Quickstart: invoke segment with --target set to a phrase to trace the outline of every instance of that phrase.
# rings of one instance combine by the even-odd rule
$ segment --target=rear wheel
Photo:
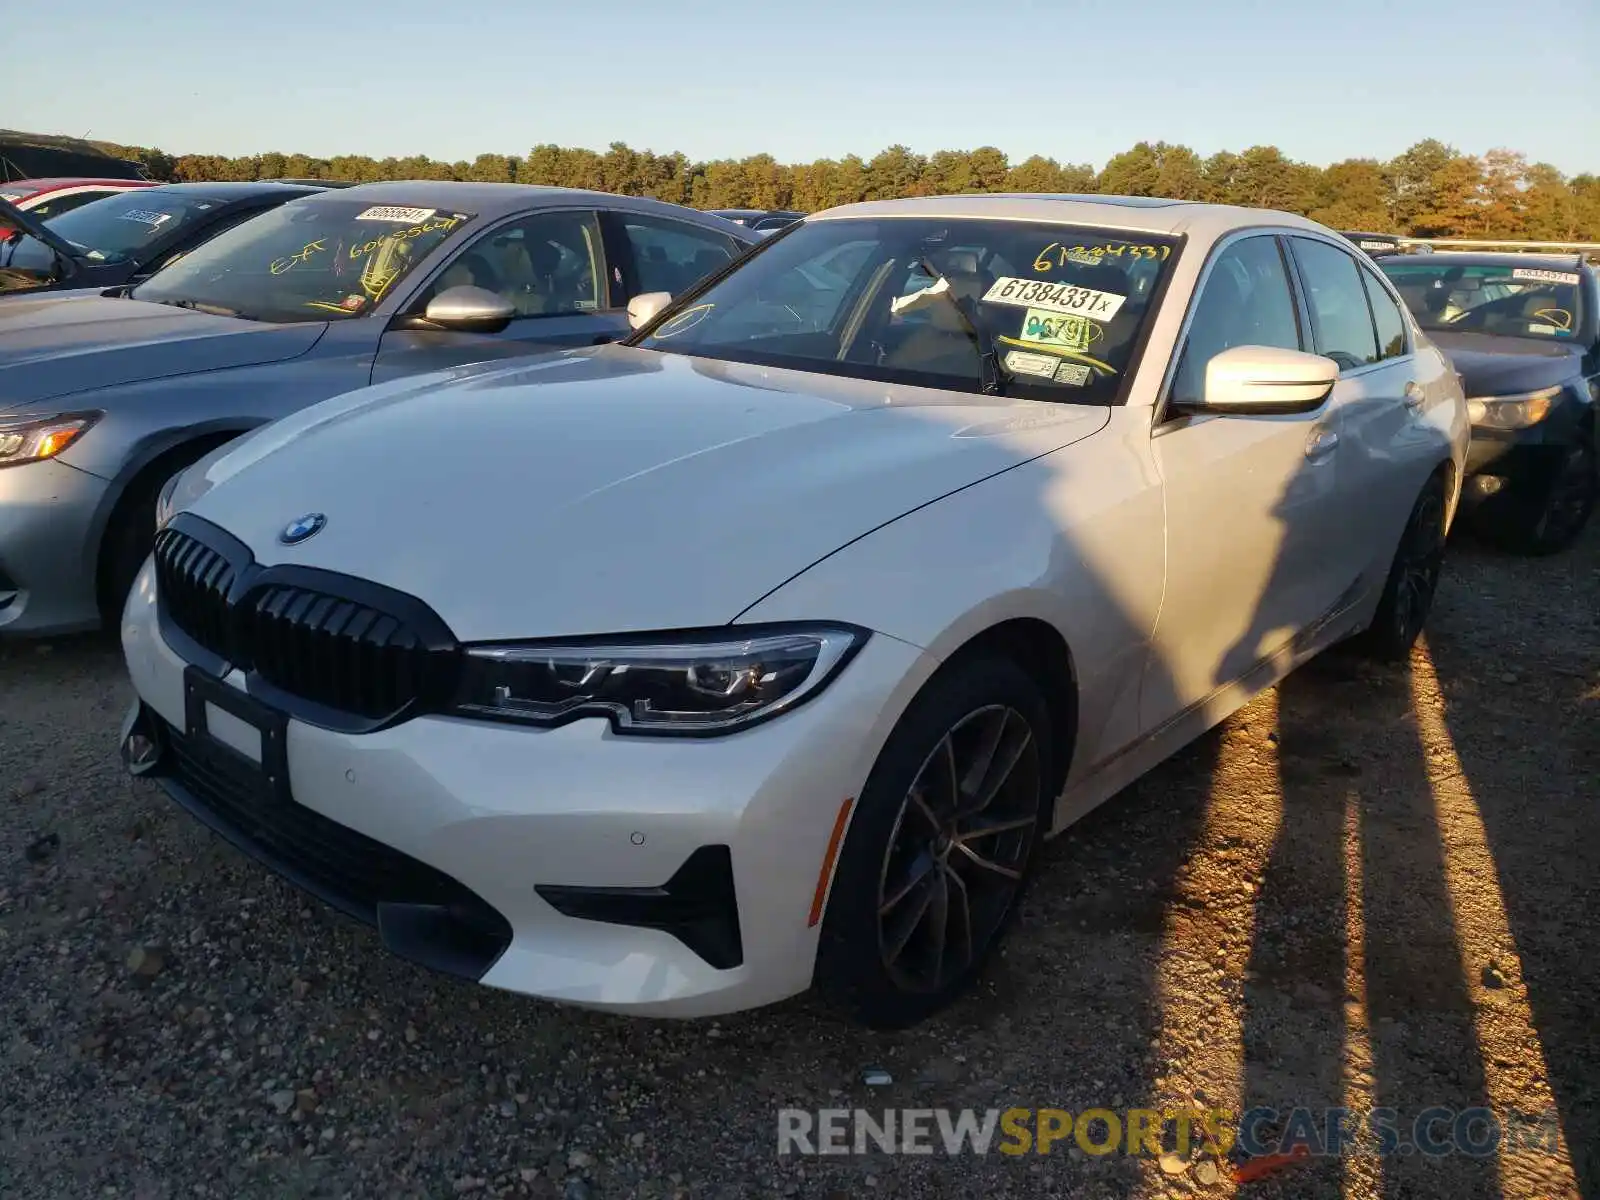
[[[1485,508],[1482,524],[1486,534],[1506,551],[1527,556],[1551,555],[1565,549],[1582,533],[1593,513],[1600,494],[1600,475],[1593,431],[1585,431],[1568,447],[1550,476],[1515,486],[1508,495],[1494,497]]]
[[[1435,474],[1418,497],[1403,532],[1375,614],[1367,630],[1357,637],[1356,646],[1374,658],[1391,661],[1405,660],[1422,631],[1433,604],[1445,554],[1447,489],[1443,476]]]
[[[1047,704],[1029,675],[1007,658],[982,657],[953,663],[913,702],[891,736],[868,780],[838,863],[818,952],[817,981],[823,996],[863,1025],[886,1029],[907,1027],[939,1011],[971,985],[1010,921],[1047,827],[1052,743]]]

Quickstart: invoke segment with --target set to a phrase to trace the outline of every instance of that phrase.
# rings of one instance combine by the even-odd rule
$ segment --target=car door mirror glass
[[[672,298],[671,293],[663,291],[639,294],[628,301],[627,312],[630,327],[636,331],[651,321],[671,303]]]
[[[1234,347],[1213,356],[1206,365],[1203,397],[1195,411],[1220,414],[1263,415],[1310,412],[1322,406],[1338,379],[1340,367],[1328,357],[1277,347],[1245,345]]]
[[[512,302],[496,292],[472,285],[459,285],[443,290],[428,303],[423,315],[429,324],[443,329],[466,332],[495,333],[505,329],[517,313]]]

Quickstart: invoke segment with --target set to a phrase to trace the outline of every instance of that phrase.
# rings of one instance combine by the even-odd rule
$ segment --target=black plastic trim
[[[186,731],[178,731],[147,705],[142,704],[126,735],[147,737],[160,749],[154,762],[134,772],[154,778],[174,801],[236,848],[302,890],[361,923],[376,927],[384,946],[394,954],[434,970],[473,980],[481,979],[510,945],[512,931],[508,921],[467,887],[433,867],[298,804],[291,795],[286,766],[286,718],[192,666],[185,670]],[[259,730],[263,737],[263,760],[260,765],[208,736],[205,717],[208,702]],[[393,900],[359,895],[356,882],[343,889],[336,864],[340,854],[381,866],[384,885],[394,889]],[[277,847],[313,834],[317,846],[310,861]],[[187,782],[184,774],[221,781],[210,796]],[[432,893],[426,900],[407,900],[408,884]],[[302,827],[295,836],[281,833],[289,813]],[[224,786],[239,792],[230,800],[222,797]],[[179,757],[193,764],[186,772]],[[241,802],[249,816],[238,815]],[[321,870],[313,869],[320,852]]]
[[[158,626],[165,640],[181,656],[214,677],[223,677],[235,668],[245,671],[248,694],[310,725],[343,733],[367,733],[396,724],[422,711],[446,711],[459,663],[457,640],[445,622],[423,600],[383,585],[319,568],[289,564],[259,566],[247,546],[225,530],[188,512],[178,514],[157,534]],[[415,638],[424,663],[423,676],[415,694],[396,710],[381,714],[363,714],[337,708],[280,687],[259,671],[250,647],[250,625],[255,619],[254,603],[271,588],[295,589],[378,612],[405,627]],[[232,573],[221,598],[225,614],[221,650],[200,642],[178,623],[161,582],[162,562],[161,539],[169,534],[191,539],[222,559]]]
[[[573,918],[659,930],[671,934],[715,969],[728,970],[741,966],[744,960],[730,847],[721,844],[702,846],[693,852],[666,883],[658,887],[592,887],[536,884],[535,892],[559,912]]]

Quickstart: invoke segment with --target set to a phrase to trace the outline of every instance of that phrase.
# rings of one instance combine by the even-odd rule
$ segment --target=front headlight
[[[83,435],[103,414],[98,412],[86,412],[20,420],[0,420],[0,468],[25,464],[55,457]]]
[[[865,630],[839,625],[730,628],[685,633],[466,647],[452,711],[458,714],[550,726],[585,716],[607,716],[618,733],[701,736],[731,732],[790,710],[820,691],[843,667],[869,636]]]
[[[1517,430],[1529,427],[1544,419],[1556,398],[1563,390],[1561,384],[1528,393],[1504,396],[1472,398],[1467,401],[1470,424],[1475,427],[1502,430]]]

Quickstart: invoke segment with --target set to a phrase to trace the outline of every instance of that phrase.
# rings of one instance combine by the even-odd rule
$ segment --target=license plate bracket
[[[287,716],[191,664],[184,671],[185,717],[186,733],[191,752],[214,770],[225,774],[235,786],[244,788],[259,803],[289,802],[289,786],[287,766]],[[207,711],[208,704],[248,726],[260,735],[260,759],[259,763],[216,737],[208,726]]]

